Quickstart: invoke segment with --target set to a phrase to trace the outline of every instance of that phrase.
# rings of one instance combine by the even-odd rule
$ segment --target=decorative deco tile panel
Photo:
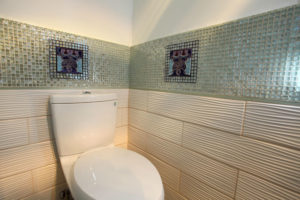
[[[129,48],[129,47],[99,40],[76,35],[44,28],[4,19],[0,18],[0,88],[128,88]],[[89,73],[85,80],[69,79],[51,79],[49,67],[49,41],[50,39],[85,45],[89,47],[88,63],[89,67]]]
[[[165,73],[165,81],[170,82],[178,82],[195,83],[197,79],[198,54],[199,42],[198,40],[194,41],[186,42],[181,43],[168,45],[166,48],[166,57],[165,66],[166,64]]]
[[[297,5],[265,13],[219,25],[188,32],[155,40],[131,47],[130,74],[130,87],[136,89],[143,89],[206,95],[211,96],[232,97],[245,99],[276,100],[293,102],[300,101],[300,44],[299,40],[300,34],[300,6]],[[194,84],[184,83],[165,82],[165,47],[171,44],[199,40],[199,47],[197,77],[197,82]]]
[[[62,41],[56,40],[49,40],[49,57],[50,77],[60,79],[62,78],[67,79],[79,79],[88,80],[88,46],[76,43]]]

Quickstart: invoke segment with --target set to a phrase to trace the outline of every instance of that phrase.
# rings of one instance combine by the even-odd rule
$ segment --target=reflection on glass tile
[[[286,101],[300,101],[300,6],[298,5],[273,11],[223,24],[163,38],[137,45],[131,48],[130,71],[130,87],[138,89],[147,89],[186,93],[193,93],[228,96],[277,100]],[[193,40],[200,40],[199,53],[197,82],[194,84],[188,83],[176,83],[164,82],[164,48],[168,45]]]
[[[67,33],[34,26],[0,18],[0,88],[14,88],[18,87],[23,88],[128,88],[129,49],[129,47]],[[55,39],[89,45],[89,80],[66,80],[50,79],[49,70],[49,39]]]

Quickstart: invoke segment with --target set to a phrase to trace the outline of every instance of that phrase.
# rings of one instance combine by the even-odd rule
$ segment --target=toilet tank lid
[[[82,103],[99,102],[110,101],[117,100],[117,95],[115,94],[87,94],[71,95],[67,94],[69,95],[51,95],[50,99],[50,103],[53,104],[57,104],[78,103]]]

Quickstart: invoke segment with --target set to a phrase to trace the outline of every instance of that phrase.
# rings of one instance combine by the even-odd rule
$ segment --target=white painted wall
[[[0,17],[27,23],[39,26],[81,35],[108,41],[126,45],[130,45],[132,41],[132,22],[133,0],[0,0]]]
[[[300,1],[298,0],[134,0],[133,19],[133,45],[145,42],[151,40],[175,34],[197,29],[208,26],[218,24],[268,11],[296,4]]]

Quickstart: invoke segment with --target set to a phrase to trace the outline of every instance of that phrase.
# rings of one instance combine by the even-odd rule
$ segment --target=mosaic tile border
[[[100,40],[54,30],[48,29],[6,19],[0,18],[0,89],[54,89],[83,88],[128,88],[129,84],[128,75],[129,67],[130,47]],[[50,79],[49,68],[49,39],[60,40],[89,46],[89,53],[88,57],[89,65],[89,73],[88,80]]]
[[[137,89],[161,91],[236,99],[250,99],[256,101],[289,102],[300,103],[300,44],[299,40],[300,34],[300,5],[292,6],[214,26],[200,29],[151,41],[131,47],[130,74],[130,88]],[[196,84],[183,84],[164,82],[164,56],[163,54],[165,45],[182,42],[192,40],[200,40],[199,50],[198,71]]]

